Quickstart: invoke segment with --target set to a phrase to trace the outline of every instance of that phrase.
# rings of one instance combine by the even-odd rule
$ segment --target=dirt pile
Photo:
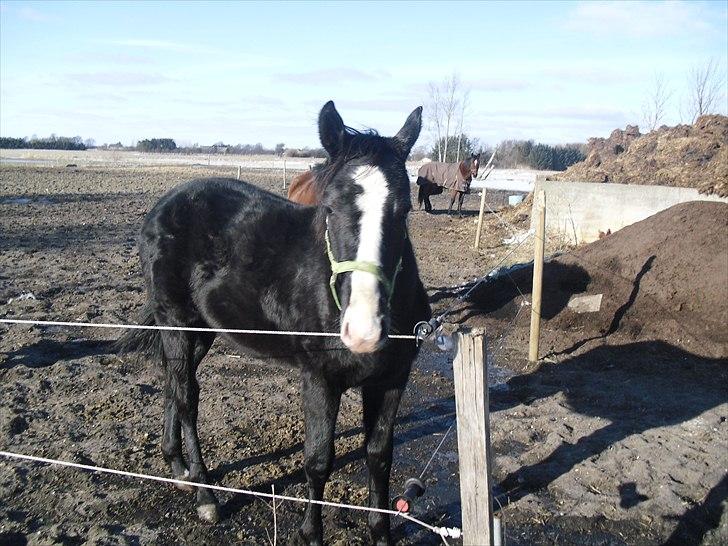
[[[611,339],[626,341],[662,340],[692,353],[715,358],[728,357],[728,244],[728,205],[714,202],[690,202],[677,205],[591,244],[553,259],[544,267],[544,289],[542,315],[545,328],[557,332],[544,348],[557,353],[572,351],[591,341]],[[507,278],[499,284],[489,286],[476,295],[477,306],[488,312],[518,304],[517,293]],[[601,304],[596,312],[576,312],[567,304],[574,296],[600,296]],[[512,275],[523,292],[531,291],[532,268],[525,268]],[[523,321],[528,322],[528,313],[522,313]]]
[[[693,125],[664,126],[643,136],[637,126],[629,126],[624,130],[617,129],[607,138],[593,138],[589,140],[587,157],[584,161],[571,166],[563,173],[556,176],[558,180],[676,186],[697,188],[703,193],[728,197],[728,117],[720,115],[700,116]]]

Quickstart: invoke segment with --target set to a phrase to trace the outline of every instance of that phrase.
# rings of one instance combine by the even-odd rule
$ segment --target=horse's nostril
[[[342,339],[349,339],[350,335],[349,334],[349,324],[348,322],[344,322],[341,332],[341,335]]]

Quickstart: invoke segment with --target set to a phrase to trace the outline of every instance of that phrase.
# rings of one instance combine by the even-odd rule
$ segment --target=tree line
[[[536,143],[532,140],[504,140],[498,146],[496,155],[493,163],[496,168],[525,168],[560,171],[585,159],[585,144],[552,145]],[[470,138],[467,134],[450,135],[446,142],[443,136],[426,154],[421,150],[413,152],[412,159],[417,160],[428,157],[434,161],[441,161],[453,163],[466,158],[473,154],[480,154],[482,164],[488,161],[493,151],[491,147],[480,143],[477,138]]]
[[[299,149],[293,148],[287,149],[284,143],[279,143],[273,148],[266,148],[262,143],[229,145],[221,141],[209,146],[194,144],[187,146],[177,146],[173,139],[163,138],[155,138],[139,141],[134,149],[139,151],[150,152],[172,152],[186,154],[224,154],[247,155],[270,155],[292,157],[314,157],[318,158],[327,156],[322,148],[312,148],[306,147]]]
[[[5,149],[41,149],[64,150],[86,150],[87,148],[81,136],[71,137],[59,137],[52,134],[49,138],[24,138],[0,137],[0,148]]]
[[[523,167],[544,170],[564,170],[572,164],[582,161],[585,157],[583,144],[550,145],[521,140],[506,140],[500,143],[494,163],[497,168],[514,168]],[[170,138],[152,138],[139,141],[133,147],[123,147],[121,143],[97,146],[106,149],[113,148],[158,153],[211,153],[249,155],[273,155],[291,157],[304,157],[319,158],[327,156],[322,148],[287,149],[283,143],[279,143],[273,149],[263,147],[262,143],[229,145],[219,142],[211,146],[194,145],[182,147],[177,146],[175,140]],[[421,149],[413,151],[411,158],[417,160],[427,157],[436,161],[456,162],[475,153],[480,153],[482,162],[488,161],[493,149],[482,144],[476,139],[461,133],[442,138],[427,152]],[[60,137],[53,135],[47,138],[24,138],[0,137],[0,148],[9,149],[29,148],[34,149],[83,150],[94,147],[93,141],[89,139],[84,142],[80,136],[72,137]]]
[[[136,148],[138,151],[147,152],[174,152],[177,148],[176,142],[170,138],[153,138],[151,139],[145,139],[138,142]]]
[[[504,140],[498,146],[496,156],[494,160],[494,165],[499,168],[528,168],[542,170],[564,171],[573,164],[583,161],[586,157],[586,144],[575,144],[553,145],[536,143],[532,140]],[[488,147],[481,151],[481,159],[486,162],[492,152]]]
[[[84,150],[92,148],[148,152],[155,153],[210,154],[263,155],[270,155],[294,157],[324,158],[326,154],[323,148],[286,148],[285,143],[279,143],[273,148],[266,148],[262,143],[229,145],[221,141],[209,146],[196,144],[185,146],[178,146],[175,140],[171,138],[153,138],[140,140],[131,146],[124,146],[120,143],[96,145],[93,139],[83,140],[81,136],[67,137],[52,135],[46,138],[38,138],[34,136],[29,138],[0,137],[0,149],[44,149],[67,150]]]

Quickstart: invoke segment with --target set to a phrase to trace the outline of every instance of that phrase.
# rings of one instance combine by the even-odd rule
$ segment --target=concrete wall
[[[718,201],[728,203],[728,199],[700,194],[696,189],[648,185],[629,185],[609,183],[596,183],[545,181],[539,177],[535,184],[535,192],[543,188],[546,198],[546,229],[548,233],[560,234],[573,243],[591,242],[598,239],[599,232],[615,231],[653,215],[676,204],[691,201]]]

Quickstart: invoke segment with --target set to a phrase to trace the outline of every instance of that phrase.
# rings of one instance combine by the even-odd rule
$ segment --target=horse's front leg
[[[305,469],[308,484],[310,500],[322,500],[325,484],[331,472],[334,455],[334,432],[341,395],[341,390],[318,375],[303,373],[302,398],[305,422],[305,438],[304,447]],[[321,517],[321,504],[308,504],[299,533],[306,545],[323,545],[323,529]]]
[[[458,195],[458,214],[461,219],[462,217],[462,206],[464,199],[465,192],[459,192]]]
[[[392,460],[393,442],[393,428],[403,388],[364,387],[362,391],[367,464],[369,471],[369,506],[382,509],[389,508],[390,493],[389,488],[389,479]],[[368,520],[373,543],[379,546],[391,544],[390,525],[389,514],[370,512]]]

